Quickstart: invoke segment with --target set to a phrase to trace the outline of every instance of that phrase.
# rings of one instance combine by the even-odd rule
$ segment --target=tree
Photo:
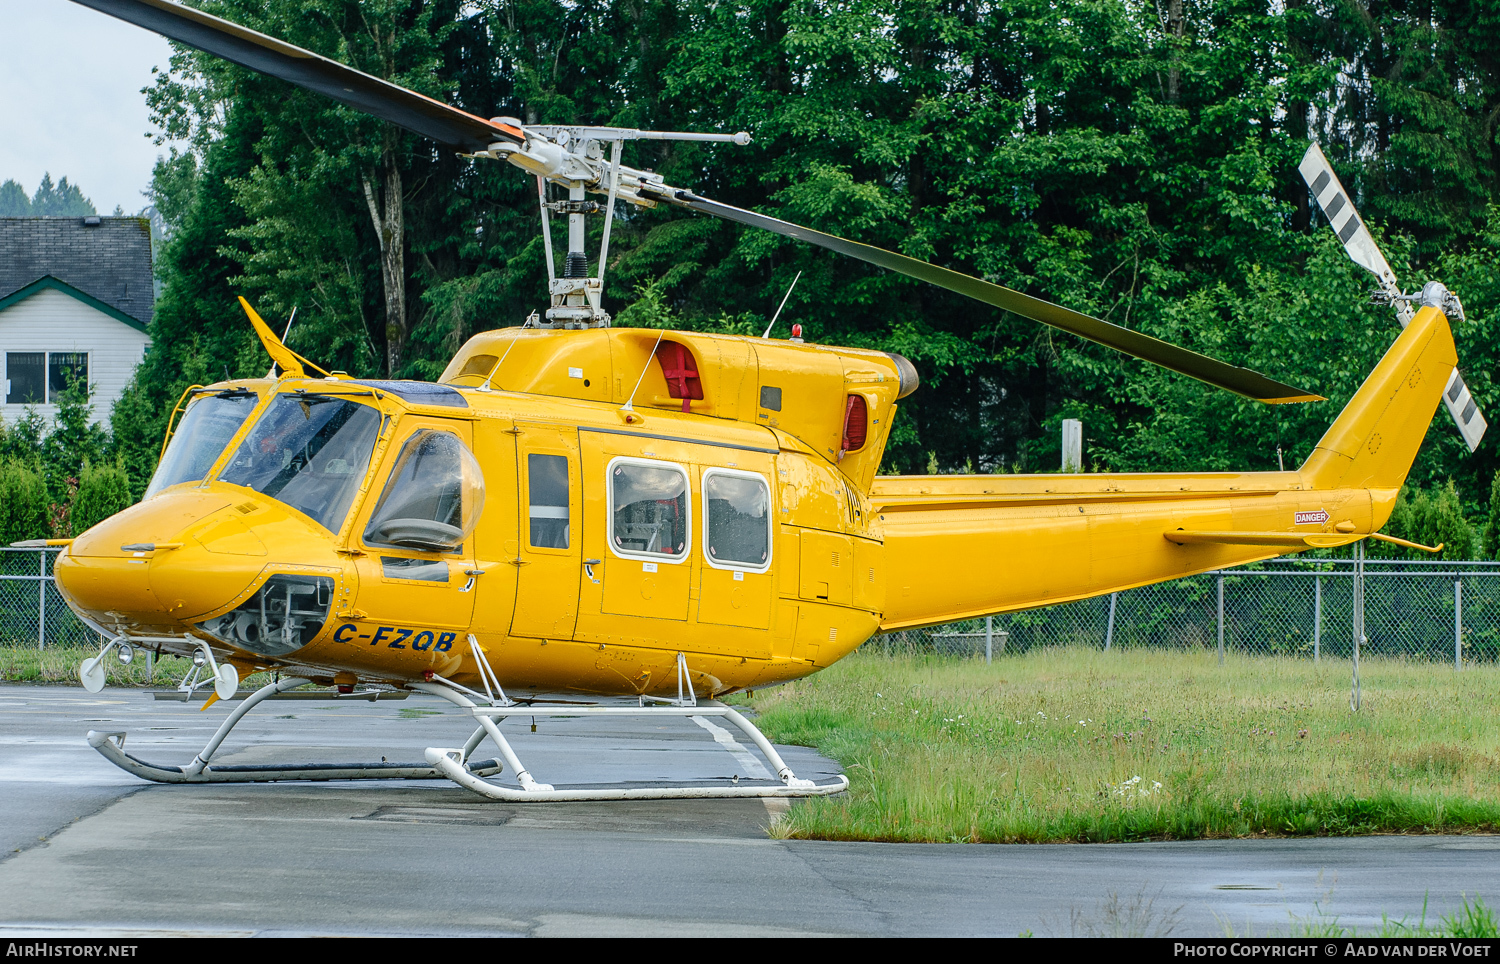
[[[93,203],[83,195],[79,188],[70,184],[67,177],[63,177],[55,186],[49,174],[45,174],[31,200],[30,216],[41,217],[75,217],[98,214]]]
[[[1439,275],[1464,296],[1471,322],[1456,326],[1462,366],[1483,410],[1499,412],[1500,218],[1492,149],[1500,90],[1488,14],[1467,1],[1436,8],[1217,0],[1150,5],[1074,0],[844,0],[682,0],[647,5],[636,0],[377,0],[208,0],[203,7],[486,116],[510,113],[528,123],[591,123],[678,130],[751,130],[751,147],[632,141],[625,160],[706,195],[965,270],[1321,392],[1328,403],[1264,407],[945,292],[781,238],[670,210],[620,210],[613,230],[606,307],[621,321],[758,333],[799,273],[783,322],[801,322],[812,340],[902,352],[917,364],[925,388],[899,410],[885,467],[1031,471],[1054,464],[1058,420],[1082,418],[1091,458],[1108,471],[1268,468],[1302,461],[1398,332],[1389,310],[1365,304],[1370,279],[1346,258],[1294,171],[1310,135],[1323,142],[1407,287]],[[298,314],[289,342],[324,365],[358,374],[432,377],[475,330],[515,324],[546,302],[534,183],[502,163],[475,162],[268,78],[184,49],[148,95],[163,132],[189,146],[158,164],[152,200],[175,228],[158,261],[164,285],[149,355],[113,424],[134,487],[146,484],[172,404],[187,384],[263,373],[268,363],[233,307],[243,293],[271,318]],[[1439,418],[1412,471],[1415,487],[1428,491],[1446,480],[1475,500],[1500,467],[1500,447],[1469,455]]]
[[[41,475],[31,464],[15,458],[0,459],[0,547],[14,542],[45,537],[49,535],[47,514],[49,503],[46,484]]]
[[[1390,520],[1385,528],[1389,534],[1424,545],[1444,547],[1436,558],[1465,561],[1473,559],[1478,548],[1475,530],[1465,517],[1461,501],[1453,482],[1449,482],[1430,491],[1406,486],[1400,492]],[[1368,549],[1372,557],[1401,558],[1432,558],[1422,551],[1371,541]]]
[[[0,187],[0,217],[27,217],[32,215],[32,208],[31,201],[24,189],[17,181],[7,179]]]
[[[107,463],[96,466],[85,460],[82,467],[77,490],[69,510],[69,521],[72,535],[78,535],[107,518],[127,508],[134,503],[129,477],[121,463]]]
[[[1500,560],[1500,472],[1496,472],[1492,482],[1490,493],[1488,518],[1484,527],[1482,537],[1482,558],[1489,560]]]

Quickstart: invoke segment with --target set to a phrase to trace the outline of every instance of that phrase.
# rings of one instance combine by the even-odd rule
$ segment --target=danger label
[[[1294,516],[1295,524],[1322,524],[1328,522],[1330,518],[1329,513],[1323,509],[1318,510],[1304,511],[1297,511]]]

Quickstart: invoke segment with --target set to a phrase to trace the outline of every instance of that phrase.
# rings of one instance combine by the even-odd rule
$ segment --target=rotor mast
[[[640,192],[675,192],[654,173],[623,166],[620,161],[624,141],[637,139],[734,143],[742,146],[751,143],[749,133],[719,134],[644,131],[635,129],[585,126],[526,126],[514,117],[496,117],[491,123],[521,130],[526,138],[520,143],[499,140],[475,155],[505,160],[536,175],[551,305],[543,317],[532,316],[527,326],[551,329],[581,329],[609,327],[611,318],[602,308],[602,294],[616,199],[621,199],[641,207],[654,207],[657,201]],[[604,226],[594,275],[588,269],[586,217],[600,212],[599,203],[585,199],[588,191],[607,194]],[[562,277],[557,276],[552,244],[550,214],[567,215],[567,246],[564,254]],[[548,200],[548,182],[566,190],[566,200]],[[606,144],[611,155],[605,160]]]

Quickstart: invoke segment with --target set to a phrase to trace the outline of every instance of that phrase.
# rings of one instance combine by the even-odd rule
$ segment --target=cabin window
[[[380,413],[372,407],[329,396],[299,393],[278,395],[252,429],[218,477],[221,481],[249,488],[301,512],[334,533],[340,530],[369,465],[381,424]]]
[[[570,544],[569,495],[568,459],[564,456],[540,454],[528,454],[529,540],[531,546],[541,548],[569,549]]]
[[[868,422],[868,408],[864,396],[850,393],[847,397],[841,448],[846,452],[857,451],[864,447],[867,438]]]
[[[611,520],[611,548],[617,555],[662,559],[672,562],[685,561],[689,548],[689,481],[685,470],[673,464],[634,459],[614,459],[609,466],[609,508]]]
[[[771,542],[770,491],[764,478],[754,474],[712,468],[704,473],[703,500],[705,515],[705,557],[711,566],[762,571],[769,567]]]
[[[201,480],[260,401],[254,392],[228,390],[216,394],[198,398],[189,404],[143,497],[149,498],[163,489],[185,482]]]
[[[412,435],[404,444],[385,490],[363,534],[365,543],[437,552],[457,550],[476,525],[483,506],[484,485],[477,461],[460,439],[451,432],[423,428]]]
[[[660,362],[670,398],[682,400],[682,412],[689,412],[691,400],[700,400],[704,398],[700,376],[692,352],[683,345],[673,342],[662,342],[656,352],[656,358]]]

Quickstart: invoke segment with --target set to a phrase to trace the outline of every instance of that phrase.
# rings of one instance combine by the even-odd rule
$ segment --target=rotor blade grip
[[[291,44],[169,0],[73,0],[75,2],[256,71],[324,95],[347,106],[465,152],[479,152],[498,141],[524,142],[523,132],[490,121]]]
[[[1322,400],[1323,397],[1161,340],[983,280],[884,249],[849,240],[714,201],[683,191],[653,195],[670,203],[810,243],[946,289],[1076,335],[1211,384],[1268,404]]]

